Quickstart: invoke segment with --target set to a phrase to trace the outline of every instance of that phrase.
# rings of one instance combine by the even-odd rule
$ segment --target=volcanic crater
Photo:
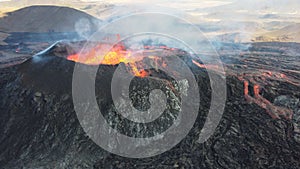
[[[215,65],[205,65],[198,60],[182,50],[164,46],[144,47],[151,57],[163,52],[168,57],[178,56],[189,67],[198,83],[200,99],[200,107],[196,122],[187,137],[169,151],[154,157],[142,159],[130,159],[108,153],[93,142],[86,134],[78,121],[72,100],[72,80],[75,64],[82,64],[86,72],[91,68],[97,68],[97,75],[95,81],[95,91],[98,105],[106,120],[110,122],[111,126],[124,134],[134,137],[150,137],[167,129],[177,118],[176,114],[180,109],[181,98],[179,94],[187,85],[183,76],[180,82],[176,82],[167,73],[155,68],[155,64],[165,65],[164,60],[146,57],[134,62],[125,57],[127,53],[119,55],[121,50],[126,50],[117,45],[112,52],[112,56],[119,58],[118,62],[111,63],[104,59],[103,63],[96,61],[96,65],[87,60],[81,60],[77,55],[79,51],[74,47],[85,42],[61,42],[54,45],[46,51],[34,56],[20,64],[0,69],[0,98],[1,118],[0,129],[0,165],[4,168],[36,168],[40,166],[52,168],[130,168],[134,166],[140,168],[162,168],[166,166],[179,166],[185,168],[240,168],[259,168],[259,166],[275,166],[279,168],[289,168],[300,165],[300,125],[299,118],[300,114],[299,91],[299,56],[292,56],[286,53],[286,57],[282,57],[284,44],[261,43],[253,45],[248,51],[242,52],[238,55],[233,55],[226,50],[220,52],[226,71],[227,99],[224,113],[221,121],[213,136],[207,142],[200,144],[198,141],[200,132],[206,119],[210,107],[211,95],[211,88],[207,70],[214,71]],[[149,93],[155,89],[161,89],[167,96],[167,108],[158,120],[145,124],[134,123],[120,116],[115,110],[111,94],[111,83],[114,73],[118,66],[125,66],[128,72],[135,76],[130,85],[129,92],[132,103],[138,110],[147,110],[150,106]],[[154,65],[153,69],[140,70],[141,63],[148,60]],[[219,78],[225,78],[219,72],[215,72]],[[294,44],[293,48],[297,49],[300,45]],[[286,61],[293,60],[293,65]],[[274,69],[280,64],[281,69]]]

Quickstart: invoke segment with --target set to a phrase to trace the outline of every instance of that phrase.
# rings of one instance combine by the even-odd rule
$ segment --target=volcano
[[[5,17],[0,18],[0,28],[1,32],[36,32],[34,33],[43,32],[77,32],[76,28],[77,29],[81,28],[81,30],[91,31],[88,33],[92,33],[98,30],[99,25],[102,21],[96,18],[81,11],[67,7],[49,6],[44,5],[42,6],[33,6],[27,7],[11,12],[7,13]],[[44,22],[50,19],[54,22],[50,23]],[[87,27],[89,29],[83,29]]]
[[[0,69],[0,98],[0,120],[0,167],[6,168],[110,168],[163,168],[167,166],[178,168],[256,168],[275,166],[279,168],[295,168],[300,165],[300,124],[299,120],[300,108],[299,64],[299,56],[289,55],[283,43],[263,43],[253,44],[249,51],[237,55],[233,55],[227,51],[221,51],[222,59],[226,69],[227,93],[226,107],[221,121],[213,136],[207,142],[200,144],[198,140],[200,131],[204,124],[210,107],[211,95],[210,81],[207,70],[215,70],[215,65],[204,65],[201,61],[182,50],[168,47],[156,46],[144,47],[148,57],[140,57],[133,61],[128,56],[129,51],[117,45],[101,60],[80,59],[76,46],[86,42],[61,42],[20,64]],[[132,137],[144,137],[151,136],[168,128],[173,122],[176,115],[181,98],[178,94],[187,84],[176,82],[164,72],[158,69],[142,69],[138,66],[150,59],[154,65],[159,64],[166,66],[163,59],[159,60],[154,57],[160,54],[170,57],[178,56],[191,70],[197,80],[200,98],[200,104],[199,113],[191,131],[181,142],[169,151],[160,155],[143,159],[130,159],[109,153],[98,146],[86,135],[77,118],[72,99],[72,80],[75,64],[82,64],[83,72],[91,68],[97,67],[97,74],[95,82],[97,103],[106,120],[111,122],[111,126],[120,132]],[[140,110],[149,110],[150,103],[149,94],[151,90],[160,89],[167,95],[167,109],[158,121],[147,124],[151,130],[137,132],[137,126],[141,127],[145,126],[129,122],[116,113],[112,99],[110,87],[114,73],[118,66],[124,66],[134,77],[130,84],[129,95],[133,105]],[[295,51],[299,48],[299,44],[289,45]],[[91,50],[82,56],[90,56]],[[182,82],[186,79],[181,77]]]

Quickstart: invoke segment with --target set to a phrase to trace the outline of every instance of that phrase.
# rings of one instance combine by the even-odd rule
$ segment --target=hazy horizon
[[[171,14],[177,12],[187,13],[192,19],[193,24],[195,24],[209,37],[216,39],[230,39],[230,41],[284,41],[300,42],[300,37],[298,36],[300,28],[300,3],[296,0],[267,0],[263,1],[259,0],[248,1],[244,0],[226,0],[222,1],[214,0],[204,0],[200,1],[192,0],[182,1],[184,0],[166,1],[160,1],[154,0],[150,3],[145,0],[137,2],[130,0],[120,1],[122,0],[114,0],[110,1],[104,0],[51,0],[46,2],[42,0],[27,0],[23,1],[19,0],[0,0],[0,15],[9,12],[25,7],[35,5],[53,5],[70,7],[84,12],[100,19],[105,20],[123,15],[125,14],[119,11],[139,10],[140,11],[156,9],[157,7],[161,7],[165,11]],[[130,8],[133,4],[135,7],[131,9]],[[290,32],[284,32],[285,29]]]

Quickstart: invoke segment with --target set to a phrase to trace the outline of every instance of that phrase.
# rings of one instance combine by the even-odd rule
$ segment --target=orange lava
[[[144,46],[143,49],[133,50],[126,49],[125,45],[122,43],[115,45],[111,48],[111,44],[107,43],[101,43],[92,48],[85,52],[81,52],[80,54],[73,54],[68,56],[67,59],[73,61],[85,64],[92,65],[117,65],[123,62],[127,66],[128,70],[135,76],[140,77],[144,77],[149,76],[149,73],[142,68],[144,67],[142,61],[146,57],[152,60],[157,69],[157,65],[161,65],[163,67],[167,67],[167,63],[160,57],[156,56],[151,56],[144,53],[156,52],[157,51],[164,50],[166,56],[171,54],[166,51],[173,51],[177,49],[166,46]],[[119,42],[121,40],[120,35],[116,35]],[[111,49],[107,53],[103,53],[103,51],[107,51],[107,49]]]
[[[260,89],[259,85],[255,84],[257,85],[254,85],[253,90],[254,88],[254,95],[255,97],[259,96],[259,91],[260,91],[259,87]]]
[[[274,106],[271,102],[260,95],[260,86],[256,84],[255,84],[253,88],[254,92],[254,97],[251,97],[249,94],[249,81],[245,80],[244,81],[244,95],[247,102],[256,104],[262,108],[266,110],[266,111],[271,117],[275,119],[280,119],[278,118],[283,117],[289,120],[291,120],[293,115],[293,111],[287,108],[276,106]]]
[[[200,68],[211,70],[218,72],[223,74],[223,73],[218,65],[208,64],[204,64],[197,62],[199,61],[193,60],[192,61],[193,63]]]
[[[273,105],[270,101],[263,97],[260,93],[261,87],[259,81],[258,82],[254,79],[257,78],[261,80],[266,81],[266,79],[274,79],[284,81],[286,81],[293,84],[297,84],[296,83],[290,80],[288,76],[280,72],[276,72],[267,70],[262,70],[258,69],[259,73],[255,72],[245,73],[242,76],[238,75],[238,79],[242,81],[244,84],[244,96],[247,102],[250,103],[254,103],[260,107],[266,110],[266,111],[272,118],[277,119],[282,118],[282,117],[286,119],[291,120],[293,115],[293,111],[290,109],[283,107]],[[197,66],[201,68],[217,71],[218,69],[217,65],[207,65],[200,63],[196,60],[192,60],[193,63]],[[253,96],[250,96],[249,92],[250,82],[253,84]]]
[[[91,65],[116,65],[121,63],[125,63],[129,68],[129,71],[135,76],[140,77],[144,77],[148,76],[148,72],[142,69],[138,69],[138,64],[136,63],[142,60],[144,56],[138,55],[132,56],[132,51],[127,51],[123,45],[115,45],[110,51],[105,54],[101,53],[101,51],[109,46],[108,44],[100,44],[93,48],[91,49],[87,52],[82,52],[80,55],[78,54],[69,55],[67,58],[69,60],[86,64]]]
[[[248,81],[244,81],[244,95],[248,95],[249,93],[249,88],[248,90],[249,85],[249,82]]]

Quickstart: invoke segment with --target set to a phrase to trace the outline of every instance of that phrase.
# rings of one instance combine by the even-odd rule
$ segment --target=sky
[[[35,4],[51,4],[64,5],[71,6],[80,3],[86,3],[97,4],[106,3],[118,5],[119,4],[143,4],[146,6],[150,6],[154,4],[167,7],[171,7],[176,9],[180,9],[185,11],[198,10],[205,8],[228,6],[229,5],[232,10],[237,10],[247,12],[261,13],[278,14],[288,14],[286,13],[295,14],[300,14],[300,4],[299,0],[150,0],[152,1],[146,0],[0,0],[0,2],[5,3],[5,5],[2,4],[0,7],[11,6],[9,7],[16,6],[27,6]]]

